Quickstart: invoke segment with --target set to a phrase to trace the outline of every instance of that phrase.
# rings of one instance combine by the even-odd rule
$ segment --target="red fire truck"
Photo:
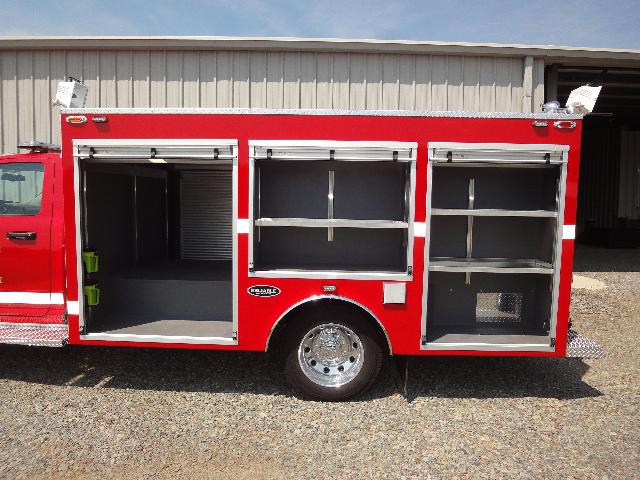
[[[16,344],[62,346],[67,344],[270,351],[283,353],[287,378],[298,391],[315,399],[342,400],[364,391],[375,379],[385,355],[597,356],[600,347],[570,329],[569,312],[580,152],[581,116],[564,114],[356,112],[286,110],[76,109],[61,111],[62,147],[31,143],[26,154],[0,156],[0,342]]]

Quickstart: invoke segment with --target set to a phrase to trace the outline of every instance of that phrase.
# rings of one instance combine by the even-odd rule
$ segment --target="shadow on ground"
[[[573,272],[640,272],[640,248],[632,249],[617,249],[596,247],[577,244],[575,245],[574,260]]]
[[[225,393],[252,393],[260,395],[292,395],[277,362],[261,352],[223,352],[200,350],[185,350],[71,346],[61,349],[8,346],[0,346],[0,379],[4,379],[46,385],[164,391]],[[600,392],[581,380],[589,367],[582,360],[532,357],[398,357],[387,361],[376,384],[361,400],[388,397],[398,393],[406,396],[408,402],[420,397],[466,398],[508,398],[531,397],[571,399],[599,396]],[[408,382],[405,388],[406,361],[408,361]]]

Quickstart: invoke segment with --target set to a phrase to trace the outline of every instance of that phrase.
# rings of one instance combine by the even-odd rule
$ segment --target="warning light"
[[[84,116],[70,116],[66,118],[67,123],[72,124],[82,124],[87,122],[87,118]]]

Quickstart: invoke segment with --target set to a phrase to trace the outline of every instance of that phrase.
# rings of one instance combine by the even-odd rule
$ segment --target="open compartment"
[[[439,260],[448,259],[480,260],[487,259],[524,260],[545,264],[550,268],[553,261],[556,232],[556,220],[552,218],[536,217],[477,217],[469,224],[467,217],[457,216],[438,216],[431,219],[430,257],[432,265],[437,265]]]
[[[427,201],[429,218],[426,284],[427,297],[423,317],[423,344],[425,348],[509,350],[548,350],[553,348],[561,241],[560,230],[563,210],[566,173],[566,147],[553,145],[465,144],[430,144],[430,196]]]
[[[489,210],[545,212],[553,213],[557,212],[557,196],[561,167],[557,165],[528,165],[474,166],[443,163],[433,167],[432,174],[432,208],[437,210],[444,209],[469,209],[469,185],[472,179],[474,183],[474,210]]]
[[[233,247],[232,163],[229,159],[205,165],[200,162],[142,162],[138,160],[129,163],[126,156],[121,159],[86,159],[80,161],[82,176],[82,238],[85,252],[95,252],[98,258],[97,272],[84,265],[85,315],[86,334],[101,334],[137,337],[143,336],[181,338],[186,342],[216,338],[230,339],[234,336],[232,267]],[[90,298],[87,289],[99,289],[99,297]]]
[[[413,204],[414,148],[413,144],[392,144],[385,142],[339,142],[329,145],[311,142],[279,146],[267,141],[252,143],[251,167],[252,171],[252,220],[250,262],[250,274],[258,276],[299,276],[333,274],[340,276],[354,273],[411,275],[410,265],[412,236],[410,232]]]
[[[340,228],[334,231],[332,241],[328,241],[326,228],[281,227],[261,229],[260,243],[256,245],[254,259],[255,264],[259,270],[278,270],[342,271],[403,272],[407,269],[406,242],[406,229],[374,229]]]
[[[407,162],[344,162],[336,161],[294,161],[260,160],[256,165],[255,191],[259,193],[259,201],[254,204],[256,218],[293,218],[328,219],[329,203],[333,204],[333,219],[371,220],[406,221],[406,189],[410,174]]]
[[[427,319],[429,326],[426,339],[428,343],[495,343],[507,342],[516,344],[543,343],[549,334],[551,310],[551,275],[519,274],[472,273],[472,282],[467,283],[465,273],[441,272],[429,272],[428,311]]]

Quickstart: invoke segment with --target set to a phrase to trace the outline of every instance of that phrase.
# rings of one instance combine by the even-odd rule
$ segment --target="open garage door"
[[[605,68],[590,66],[564,66],[554,65],[547,68],[547,96],[549,100],[557,99],[564,105],[571,90],[581,85],[602,85],[601,93],[593,113],[584,118],[583,128],[580,178],[577,222],[577,241],[611,247],[629,247],[640,246],[640,116],[640,68]]]

